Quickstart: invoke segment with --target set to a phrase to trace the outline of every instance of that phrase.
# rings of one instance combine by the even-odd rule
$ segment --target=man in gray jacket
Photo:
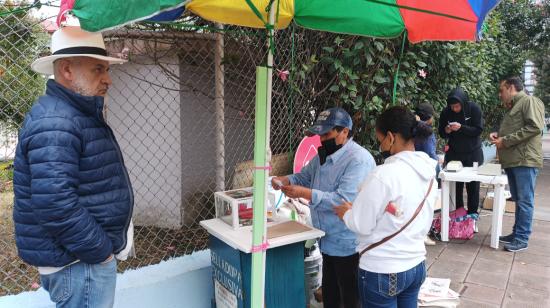
[[[540,99],[526,94],[523,90],[523,85],[519,77],[511,77],[500,81],[499,97],[507,111],[501,124],[499,131],[490,134],[490,140],[497,148],[500,162],[505,170],[507,175],[512,196],[516,203],[515,220],[512,233],[508,235],[500,237],[500,241],[504,243],[505,250],[514,252],[527,249],[532,223],[534,204],[534,192],[539,169],[543,167],[542,134],[544,127],[544,105]]]

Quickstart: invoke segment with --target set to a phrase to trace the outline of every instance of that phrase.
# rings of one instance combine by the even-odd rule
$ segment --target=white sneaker
[[[424,240],[425,245],[428,246],[432,246],[436,245],[436,242],[429,237],[427,234]]]
[[[478,224],[477,221],[474,220],[474,233],[478,233],[479,232],[478,228]]]

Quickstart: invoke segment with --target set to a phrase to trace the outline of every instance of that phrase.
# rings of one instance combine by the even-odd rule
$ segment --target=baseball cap
[[[424,102],[419,104],[418,105],[415,110],[415,113],[419,116],[422,121],[426,121],[434,115],[435,111],[433,107],[430,103]]]
[[[351,130],[352,128],[352,120],[350,115],[343,109],[339,107],[335,107],[328,109],[321,112],[314,123],[310,128],[306,130],[306,135],[309,136],[318,135],[322,135],[328,132],[332,129],[337,126],[346,127]]]

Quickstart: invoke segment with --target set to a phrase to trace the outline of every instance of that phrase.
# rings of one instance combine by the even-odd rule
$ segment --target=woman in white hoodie
[[[348,202],[335,207],[335,212],[344,221],[348,228],[356,233],[359,241],[357,250],[361,255],[359,269],[359,284],[362,307],[398,307],[402,308],[417,307],[417,300],[420,287],[426,276],[424,239],[431,224],[437,189],[435,178],[436,161],[423,152],[415,152],[414,144],[415,138],[425,138],[431,135],[432,128],[418,123],[412,112],[405,107],[397,106],[387,110],[378,117],[376,124],[376,135],[386,162],[373,170],[362,185],[359,194],[352,204]]]

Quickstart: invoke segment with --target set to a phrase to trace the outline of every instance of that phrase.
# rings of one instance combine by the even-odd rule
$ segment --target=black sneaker
[[[516,252],[524,250],[526,250],[528,247],[527,243],[524,243],[514,239],[511,243],[508,243],[504,245],[504,249],[511,252]]]
[[[510,243],[514,240],[514,236],[513,233],[505,236],[501,236],[499,237],[499,241],[503,243]]]

